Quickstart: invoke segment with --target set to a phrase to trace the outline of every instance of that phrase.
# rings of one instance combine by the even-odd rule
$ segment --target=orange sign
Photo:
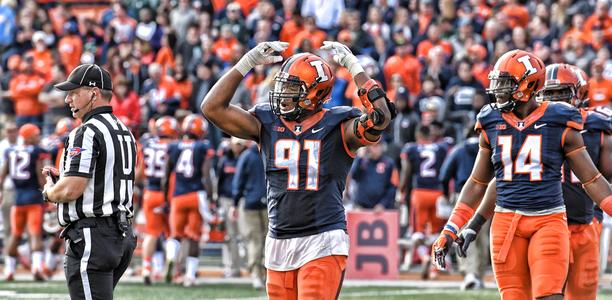
[[[399,216],[398,212],[394,210],[376,214],[373,212],[349,212],[347,216],[348,222],[348,231],[350,238],[350,246],[346,278],[349,279],[398,279],[398,244]]]

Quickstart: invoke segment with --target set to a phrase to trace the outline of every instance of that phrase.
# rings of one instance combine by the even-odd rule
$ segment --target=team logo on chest
[[[518,122],[517,123],[517,128],[522,129],[525,127],[525,122],[520,121]]]
[[[507,124],[499,123],[501,124],[497,124],[496,127],[497,130],[505,130],[507,128],[506,125]]]
[[[300,133],[302,132],[302,125],[298,124],[296,124],[294,128],[294,132],[299,134]]]

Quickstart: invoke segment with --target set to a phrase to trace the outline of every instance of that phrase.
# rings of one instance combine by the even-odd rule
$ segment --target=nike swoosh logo
[[[312,129],[312,133],[316,133],[324,129],[324,127],[323,127],[316,129]]]
[[[582,130],[580,131],[581,135],[582,133],[586,133],[588,131],[586,130]]]
[[[538,129],[547,125],[547,123],[542,123],[544,124],[537,124],[533,126],[535,127],[533,128]]]

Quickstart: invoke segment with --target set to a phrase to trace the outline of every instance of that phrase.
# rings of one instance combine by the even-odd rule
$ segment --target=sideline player
[[[349,246],[342,196],[346,181],[346,177],[358,148],[378,142],[381,134],[391,121],[393,108],[382,89],[366,74],[356,58],[344,44],[326,41],[322,49],[331,51],[335,62],[347,68],[360,89],[361,100],[368,112],[363,114],[357,108],[337,107],[327,110],[321,106],[329,99],[334,79],[330,66],[318,56],[310,53],[295,54],[286,60],[275,77],[269,104],[260,104],[248,112],[229,103],[233,94],[245,75],[256,65],[275,63],[282,60],[281,54],[289,45],[282,42],[263,42],[250,51],[215,84],[202,103],[202,111],[208,119],[228,134],[258,142],[264,159],[268,192],[269,230],[265,248],[265,265],[268,270],[267,291],[269,299],[336,299],[341,287]]]
[[[10,176],[16,187],[15,205],[11,208],[11,235],[5,255],[5,273],[7,282],[14,280],[17,252],[17,247],[26,227],[27,227],[32,251],[32,258],[31,271],[36,281],[44,281],[43,268],[43,255],[42,224],[44,209],[44,203],[40,190],[45,185],[45,180],[41,172],[43,166],[48,164],[49,154],[39,146],[40,138],[40,130],[36,125],[27,123],[20,127],[19,134],[23,139],[23,145],[16,146],[7,152],[6,163],[0,172],[0,182],[4,182],[5,176]]]
[[[491,81],[488,92],[496,97],[496,103],[483,108],[477,118],[476,129],[480,131],[480,148],[470,180],[464,187],[449,221],[432,249],[432,255],[439,268],[444,267],[444,258],[458,232],[474,214],[474,210],[484,195],[489,182],[495,174],[497,200],[491,228],[491,252],[494,271],[502,299],[563,299],[563,290],[568,270],[570,245],[561,185],[561,168],[565,158],[592,199],[608,212],[612,212],[612,189],[590,160],[579,131],[583,130],[582,117],[579,111],[567,103],[557,102],[536,102],[536,93],[545,85],[545,64],[536,56],[523,50],[511,50],[500,57],[489,75]]]
[[[170,237],[166,244],[167,273],[165,278],[167,283],[172,280],[175,265],[180,249],[180,240],[187,240],[189,247],[186,262],[186,271],[183,280],[183,285],[187,287],[194,285],[199,262],[199,243],[202,233],[203,219],[211,221],[208,202],[212,197],[212,185],[210,175],[212,160],[215,154],[214,150],[208,141],[203,140],[207,134],[208,124],[201,116],[193,114],[188,116],[183,120],[181,128],[183,137],[180,141],[172,143],[168,146],[168,159],[162,183],[162,189],[165,203],[168,203],[169,180],[171,173],[175,173],[175,179],[174,191],[170,205]]]
[[[153,273],[152,260],[157,245],[157,241],[163,233],[169,234],[168,216],[165,210],[165,201],[161,184],[168,158],[168,144],[178,138],[178,133],[179,129],[177,120],[168,116],[163,116],[155,122],[155,135],[143,141],[141,152],[142,162],[139,166],[137,181],[144,175],[143,209],[145,218],[145,236],[142,247],[143,263],[142,275],[146,285],[151,285],[151,277],[155,278],[160,276],[159,271]]]

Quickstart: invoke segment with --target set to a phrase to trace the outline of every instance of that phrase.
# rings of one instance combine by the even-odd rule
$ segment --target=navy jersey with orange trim
[[[408,159],[412,168],[411,169],[413,174],[412,179],[412,189],[442,190],[442,186],[438,177],[442,166],[448,152],[448,143],[444,142],[439,143],[422,144],[414,143],[409,143],[404,146],[400,155],[402,159]]]
[[[176,177],[174,191],[174,196],[182,195],[193,192],[204,191],[205,189],[203,181],[202,167],[207,159],[211,159],[215,154],[214,150],[208,141],[181,140],[181,141],[171,143],[168,147],[168,158],[174,166],[173,170]]]
[[[566,208],[567,206],[567,218],[569,224],[587,224],[591,223],[594,216],[594,204],[582,187],[580,181],[570,169],[569,165],[566,161],[563,168],[563,192]],[[612,134],[612,118],[609,109],[601,108],[603,109],[591,110],[586,111],[586,120],[584,124],[584,128],[581,132],[587,152],[595,165],[599,167],[600,153],[604,140],[604,136]]]
[[[483,132],[492,150],[492,160],[497,186],[497,205],[508,209],[530,211],[538,211],[562,207],[564,204],[561,185],[561,168],[565,158],[563,146],[567,127],[582,131],[583,126],[581,113],[575,108],[565,102],[543,102],[539,107],[523,120],[518,119],[513,113],[502,113],[486,105],[477,116],[476,129]]]
[[[38,204],[43,203],[43,200],[37,175],[42,170],[37,170],[37,162],[41,160],[48,160],[50,157],[48,152],[39,146],[29,145],[20,145],[12,148],[6,152],[6,161],[9,165],[8,174],[14,183],[16,191],[15,205],[21,205]]]
[[[165,140],[157,138],[149,138],[144,140],[141,147],[145,179],[144,182],[144,187],[146,190],[157,191],[162,191],[162,179],[165,175],[164,169],[168,159],[168,142]]]
[[[310,117],[301,123],[283,121],[272,112],[269,104],[259,104],[250,111],[261,123],[260,139],[259,143],[266,174],[269,221],[269,235],[274,238],[284,239],[311,235],[337,229],[346,229],[346,221],[342,199],[342,195],[346,182],[346,178],[352,164],[354,156],[345,145],[342,121],[362,115],[358,109],[349,107],[336,107],[329,110],[324,110]]]

